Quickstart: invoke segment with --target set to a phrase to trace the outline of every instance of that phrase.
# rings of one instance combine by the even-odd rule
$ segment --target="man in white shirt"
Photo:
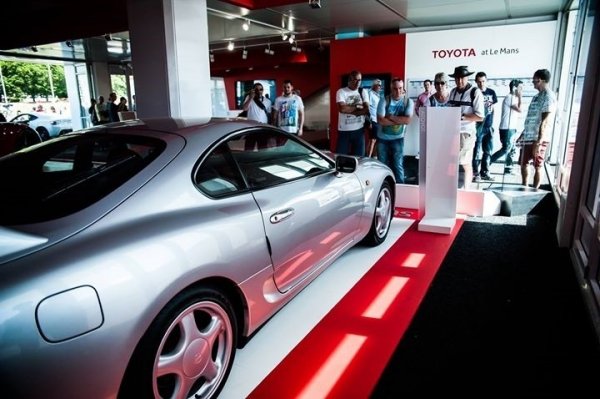
[[[283,86],[283,95],[276,97],[273,109],[273,124],[288,132],[302,136],[303,132],[304,116],[304,105],[300,96],[294,93],[294,88],[291,80],[285,80]]]
[[[365,136],[364,127],[365,117],[369,112],[369,105],[365,90],[360,93],[359,90],[362,80],[362,74],[358,71],[351,71],[347,86],[339,89],[336,94],[336,101],[338,109],[338,135],[336,149],[336,153],[341,154],[365,156]]]
[[[264,123],[269,123],[272,103],[266,96],[262,95],[264,90],[261,83],[255,83],[253,88],[246,97],[242,106],[243,110],[247,112],[247,119],[253,120]]]
[[[490,162],[493,163],[503,156],[505,157],[505,166],[504,173],[512,174],[514,144],[522,110],[522,97],[523,81],[514,78],[509,84],[509,93],[504,99],[502,105],[501,119],[499,126],[499,134],[502,147],[492,155]]]
[[[458,184],[461,188],[468,189],[473,177],[472,159],[474,146],[476,139],[476,123],[483,121],[484,115],[484,99],[481,90],[476,86],[470,85],[468,77],[474,73],[468,70],[468,66],[458,66],[450,76],[455,79],[456,87],[451,90],[448,102],[449,106],[461,107],[461,123],[460,132],[459,165],[463,172],[463,185]]]

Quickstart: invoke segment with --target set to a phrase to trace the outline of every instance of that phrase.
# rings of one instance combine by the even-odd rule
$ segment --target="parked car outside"
[[[42,140],[40,136],[37,132],[26,125],[17,123],[4,122],[0,124],[0,157],[7,154],[17,151],[24,148],[41,142]]]
[[[72,122],[70,118],[65,118],[63,115],[51,113],[37,112],[32,112],[28,113],[23,113],[11,119],[9,122],[25,124],[37,131],[44,141],[72,131]]]
[[[67,134],[0,159],[0,179],[3,185],[0,207],[2,242],[0,246],[0,386],[5,397],[102,398],[215,398],[221,390],[230,371],[237,347],[344,252],[358,243],[375,246],[386,240],[393,212],[395,180],[389,168],[376,160],[323,153],[300,138],[270,126],[246,120],[213,119],[204,121],[157,119],[114,123]]]

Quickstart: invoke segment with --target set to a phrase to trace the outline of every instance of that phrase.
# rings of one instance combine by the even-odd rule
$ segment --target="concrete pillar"
[[[128,16],[133,68],[135,72],[136,101],[138,117],[158,117],[162,116],[181,117],[211,117],[211,96],[208,29],[206,0],[128,0]]]

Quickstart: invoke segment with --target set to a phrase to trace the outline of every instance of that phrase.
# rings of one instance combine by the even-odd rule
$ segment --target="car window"
[[[239,171],[228,150],[227,146],[225,142],[209,153],[198,169],[195,175],[195,183],[202,192],[212,197],[222,197],[231,195],[246,188],[243,178]]]
[[[96,202],[119,187],[145,167],[162,152],[165,146],[163,141],[145,137],[88,133],[79,135],[66,136],[42,146],[34,147],[26,151],[13,154],[0,159],[0,180],[3,186],[3,193],[0,197],[0,224],[19,224],[41,222],[64,216],[78,211]]]
[[[334,163],[290,135],[273,130],[262,130],[241,135],[227,142],[228,147],[239,166],[249,186],[253,189],[259,189],[326,172],[333,171]]]

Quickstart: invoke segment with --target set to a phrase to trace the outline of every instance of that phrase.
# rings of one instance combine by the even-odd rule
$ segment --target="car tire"
[[[39,134],[42,139],[42,141],[45,141],[50,139],[50,137],[49,133],[47,129],[43,127],[38,127],[36,130]]]
[[[393,200],[394,198],[389,182],[385,181],[381,187],[378,194],[370,230],[363,240],[363,244],[370,246],[377,246],[384,242],[388,234],[394,210]]]
[[[166,305],[154,320],[137,346],[131,359],[119,393],[119,398],[164,398],[179,397],[214,398],[219,394],[229,374],[234,359],[237,342],[237,325],[233,307],[228,299],[218,291],[207,287],[198,287],[182,292]]]

